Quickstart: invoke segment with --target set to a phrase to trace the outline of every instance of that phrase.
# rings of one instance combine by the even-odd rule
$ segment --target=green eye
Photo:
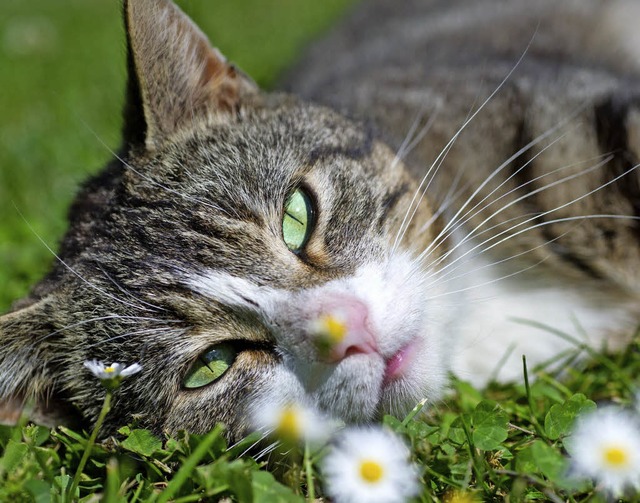
[[[207,351],[200,355],[187,374],[183,381],[183,386],[190,389],[203,387],[213,382],[221,377],[233,363],[237,355],[237,351],[231,344],[221,343],[208,349]]]
[[[292,192],[286,201],[284,209],[284,214],[282,224],[283,239],[288,248],[294,252],[300,251],[306,244],[313,228],[314,220],[314,213],[310,197],[301,189],[299,188]]]

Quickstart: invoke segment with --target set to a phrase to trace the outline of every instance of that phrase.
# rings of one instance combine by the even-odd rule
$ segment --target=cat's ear
[[[258,91],[256,84],[226,61],[223,55],[211,46],[207,38],[193,22],[170,0],[124,0],[124,12],[128,45],[128,67],[129,77],[125,115],[124,139],[127,144],[145,144],[150,150],[161,144],[175,134],[208,116],[236,114],[244,97]]]
[[[4,315],[0,316],[0,339],[2,346],[0,353],[0,424],[16,424],[24,413],[34,422],[50,426],[62,424],[73,425],[79,421],[79,414],[63,399],[63,392],[56,386],[65,370],[56,367],[56,358],[52,358],[58,344],[60,334],[53,331],[48,320],[51,316],[51,304],[45,299]],[[59,352],[65,348],[57,348]]]

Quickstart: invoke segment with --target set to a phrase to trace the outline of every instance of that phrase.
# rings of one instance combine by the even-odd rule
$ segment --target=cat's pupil
[[[288,198],[285,204],[282,225],[283,239],[288,248],[294,252],[301,251],[308,242],[314,223],[314,212],[310,197],[303,189],[299,188],[294,190]]]
[[[210,384],[221,377],[229,368],[233,363],[237,354],[237,350],[230,344],[226,343],[222,343],[211,347],[201,354],[191,367],[182,383],[184,387],[190,389],[199,388]]]

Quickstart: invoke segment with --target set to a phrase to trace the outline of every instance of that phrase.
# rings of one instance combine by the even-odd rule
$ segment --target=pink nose
[[[351,296],[334,296],[330,301],[323,304],[316,326],[317,330],[315,334],[320,342],[319,349],[320,359],[327,362],[336,363],[352,355],[361,354],[369,354],[377,352],[376,340],[367,324],[368,310],[365,304]]]

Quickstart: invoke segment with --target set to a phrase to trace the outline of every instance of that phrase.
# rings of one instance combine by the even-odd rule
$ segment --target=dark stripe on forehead
[[[595,125],[599,146],[603,152],[613,154],[614,158],[607,164],[605,183],[637,165],[639,161],[629,149],[627,127],[626,123],[630,107],[640,108],[640,96],[613,96],[602,103],[594,107]],[[640,217],[640,178],[635,170],[615,182],[612,187],[628,200],[636,217]],[[640,240],[640,223],[636,221],[633,224],[636,238]]]
[[[359,160],[370,155],[373,147],[374,134],[370,127],[364,127],[356,132],[364,134],[352,134],[347,130],[343,136],[336,138],[337,141],[320,145],[312,149],[309,154],[309,163],[313,165],[316,161],[320,161],[336,157],[341,157],[353,160]],[[335,132],[336,137],[341,133]]]

